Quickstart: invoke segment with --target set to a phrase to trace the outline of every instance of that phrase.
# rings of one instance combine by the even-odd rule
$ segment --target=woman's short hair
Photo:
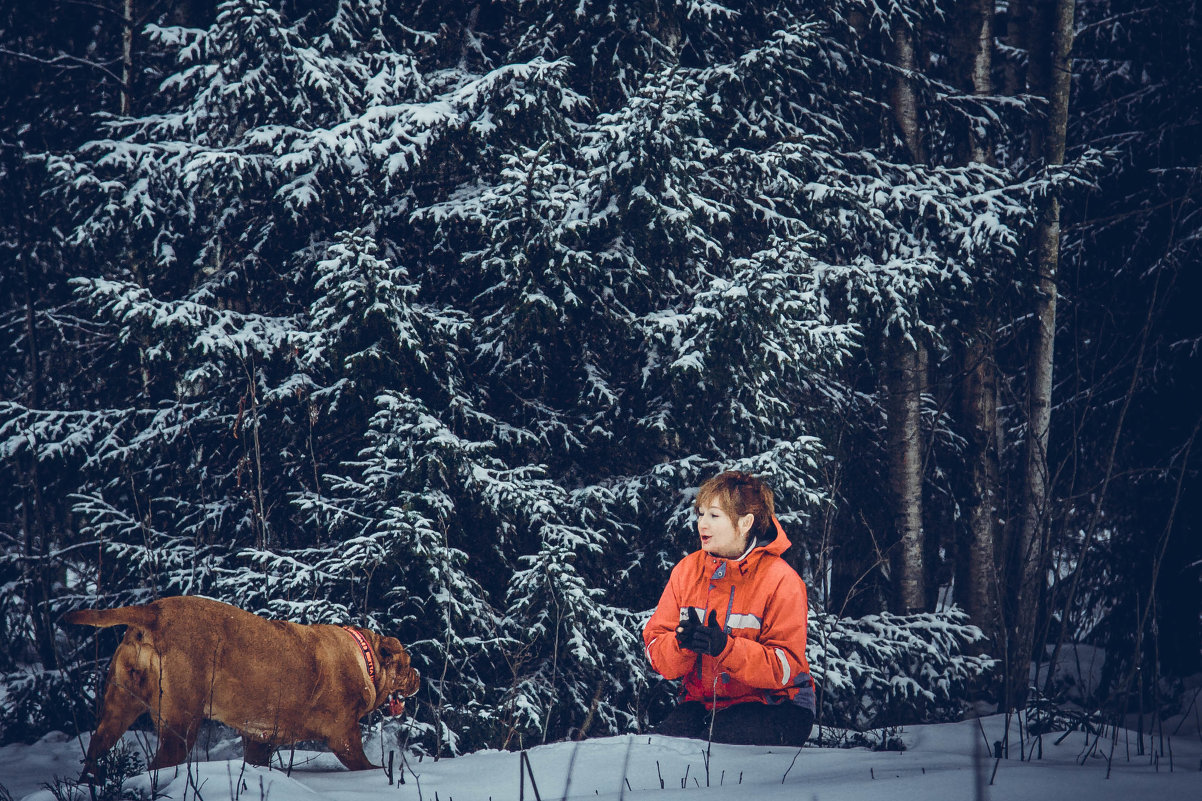
[[[751,513],[755,517],[749,537],[762,538],[770,533],[774,507],[773,493],[761,480],[751,474],[740,471],[725,471],[705,481],[700,487],[694,505],[696,511],[715,503],[737,524],[738,518]]]

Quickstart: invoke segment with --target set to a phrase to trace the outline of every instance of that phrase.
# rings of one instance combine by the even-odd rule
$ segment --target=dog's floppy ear
[[[409,666],[409,656],[401,643],[396,637],[382,637],[378,647],[383,664],[387,667],[399,667],[403,669]]]

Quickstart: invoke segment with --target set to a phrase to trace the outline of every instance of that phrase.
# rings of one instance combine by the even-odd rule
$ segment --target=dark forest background
[[[1199,5],[1185,0],[911,0],[558,2],[3,0],[0,12],[0,604],[0,742],[91,726],[97,682],[114,639],[61,626],[65,611],[196,592],[298,622],[356,622],[401,636],[427,679],[409,730],[426,749],[454,751],[640,728],[672,692],[647,672],[638,635],[673,563],[692,547],[691,491],[721,468],[753,470],[773,485],[794,564],[810,584],[811,653],[827,723],[862,727],[958,716],[971,700],[1011,709],[1068,701],[1111,717],[1173,707],[1202,665],[1202,514],[1198,477],[1202,103]],[[1028,663],[1104,652],[1100,685],[1086,692],[1031,677]]]

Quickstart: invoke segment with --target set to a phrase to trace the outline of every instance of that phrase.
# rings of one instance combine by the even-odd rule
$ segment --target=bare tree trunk
[[[965,36],[971,48],[971,82],[974,95],[985,96],[993,94],[992,74],[994,27],[994,0],[974,0],[968,4],[969,25]],[[970,131],[970,160],[979,163],[994,163],[992,151],[984,137],[974,131]]]
[[[1022,58],[1027,49],[1028,43],[1027,33],[1030,13],[1028,0],[1010,0],[1007,7],[1005,32],[1002,37],[1008,52],[1004,59],[1002,93],[1008,97],[1019,96],[1025,89],[1025,79]]]
[[[923,383],[920,379],[920,369],[925,360],[914,343],[900,331],[894,332],[886,348],[887,365],[884,374],[887,403],[887,444],[894,527],[897,542],[891,551],[896,601],[900,612],[920,611],[927,608],[925,542],[923,526],[921,429],[921,396]],[[892,59],[897,69],[891,93],[892,112],[899,131],[914,164],[925,162],[925,153],[920,132],[918,103],[911,76],[916,70],[915,33],[902,19],[896,18],[891,25]]]
[[[899,336],[889,343],[886,372],[887,392],[887,443],[891,492],[894,508],[893,519],[898,542],[893,551],[894,575],[899,612],[921,611],[927,607],[922,509],[921,389],[920,370],[922,359],[918,350]]]
[[[925,163],[926,157],[921,135],[917,99],[911,76],[916,70],[916,61],[914,32],[900,19],[895,19],[891,26],[892,46],[892,62],[898,70],[891,91],[891,103],[894,118],[913,163]]]
[[[1015,615],[1009,671],[1011,700],[1017,704],[1026,698],[1027,666],[1036,648],[1034,633],[1045,582],[1049,488],[1048,451],[1052,395],[1060,237],[1060,202],[1053,196],[1042,211],[1036,234],[1037,301],[1034,311],[1038,325],[1029,368],[1028,413],[1023,509],[1017,546],[1018,582],[1014,603]],[[1033,19],[1029,65],[1030,90],[1047,98],[1048,118],[1033,131],[1032,146],[1047,165],[1063,164],[1064,159],[1071,70],[1075,0],[1058,0],[1048,6],[1053,25],[1040,25],[1038,18]]]
[[[45,669],[55,668],[54,631],[50,608],[52,573],[49,561],[49,536],[38,461],[37,441],[30,446],[29,466],[26,472],[26,486],[22,501],[22,526],[24,530],[24,561],[26,600],[33,625],[37,651]],[[25,253],[21,258],[25,285],[25,332],[28,350],[28,362],[29,388],[25,404],[32,409],[40,408],[41,370],[37,324],[36,299],[34,289],[36,279],[30,264],[31,256]]]
[[[965,355],[964,416],[968,431],[968,449],[966,454],[970,472],[970,493],[968,513],[969,537],[964,604],[972,622],[986,634],[991,648],[1001,644],[1000,575],[998,568],[998,547],[999,449],[997,439],[997,379],[993,341],[979,333],[967,346]]]
[[[960,573],[964,580],[962,600],[971,620],[987,635],[989,649],[994,650],[1001,645],[1002,626],[1000,602],[1001,573],[998,564],[999,445],[997,434],[997,378],[994,341],[995,311],[990,303],[972,324],[964,352],[963,410],[968,448],[965,454],[969,469],[968,536],[966,564]],[[954,46],[965,89],[976,96],[992,96],[993,26],[995,11],[993,0],[973,0],[963,6],[958,39]],[[991,163],[995,161],[990,144],[981,133],[970,128],[967,132],[964,152],[970,162]]]
[[[122,81],[120,99],[120,113],[124,116],[129,114],[131,110],[131,95],[133,75],[133,50],[134,24],[134,0],[123,0],[122,58]]]

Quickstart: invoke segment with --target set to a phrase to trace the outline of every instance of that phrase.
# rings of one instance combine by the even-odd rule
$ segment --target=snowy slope
[[[1107,758],[1111,741],[1105,738],[1093,756],[1084,756],[1086,736],[1076,731],[1055,746],[1059,734],[1043,736],[1043,759],[1024,762],[1014,758],[998,762],[981,758],[988,741],[1000,739],[1005,718],[996,715],[981,721],[909,727],[902,731],[906,752],[874,752],[864,749],[805,748],[801,751],[713,745],[707,781],[703,742],[641,735],[554,744],[529,749],[529,761],[541,799],[594,799],[639,801],[674,796],[691,801],[740,801],[750,793],[756,801],[840,801],[844,799],[895,798],[949,801],[975,798],[977,782],[985,784],[983,797],[997,801],[1039,799],[1105,801],[1202,799],[1202,745],[1196,736],[1166,739],[1163,757],[1138,756],[1134,733],[1121,732],[1107,779]],[[197,762],[187,769],[160,771],[154,788],[149,773],[127,781],[126,789],[157,790],[165,801],[221,801],[232,799],[363,801],[388,797],[421,801],[517,801],[522,795],[519,753],[483,751],[452,759],[409,761],[404,784],[390,786],[383,772],[346,773],[330,753],[298,752],[292,772],[245,767],[240,759]],[[57,735],[31,746],[15,745],[0,749],[0,779],[17,801],[56,801],[53,794],[41,784],[76,773],[82,742]],[[381,744],[368,743],[368,753],[377,759]],[[536,797],[527,779],[524,798]]]

